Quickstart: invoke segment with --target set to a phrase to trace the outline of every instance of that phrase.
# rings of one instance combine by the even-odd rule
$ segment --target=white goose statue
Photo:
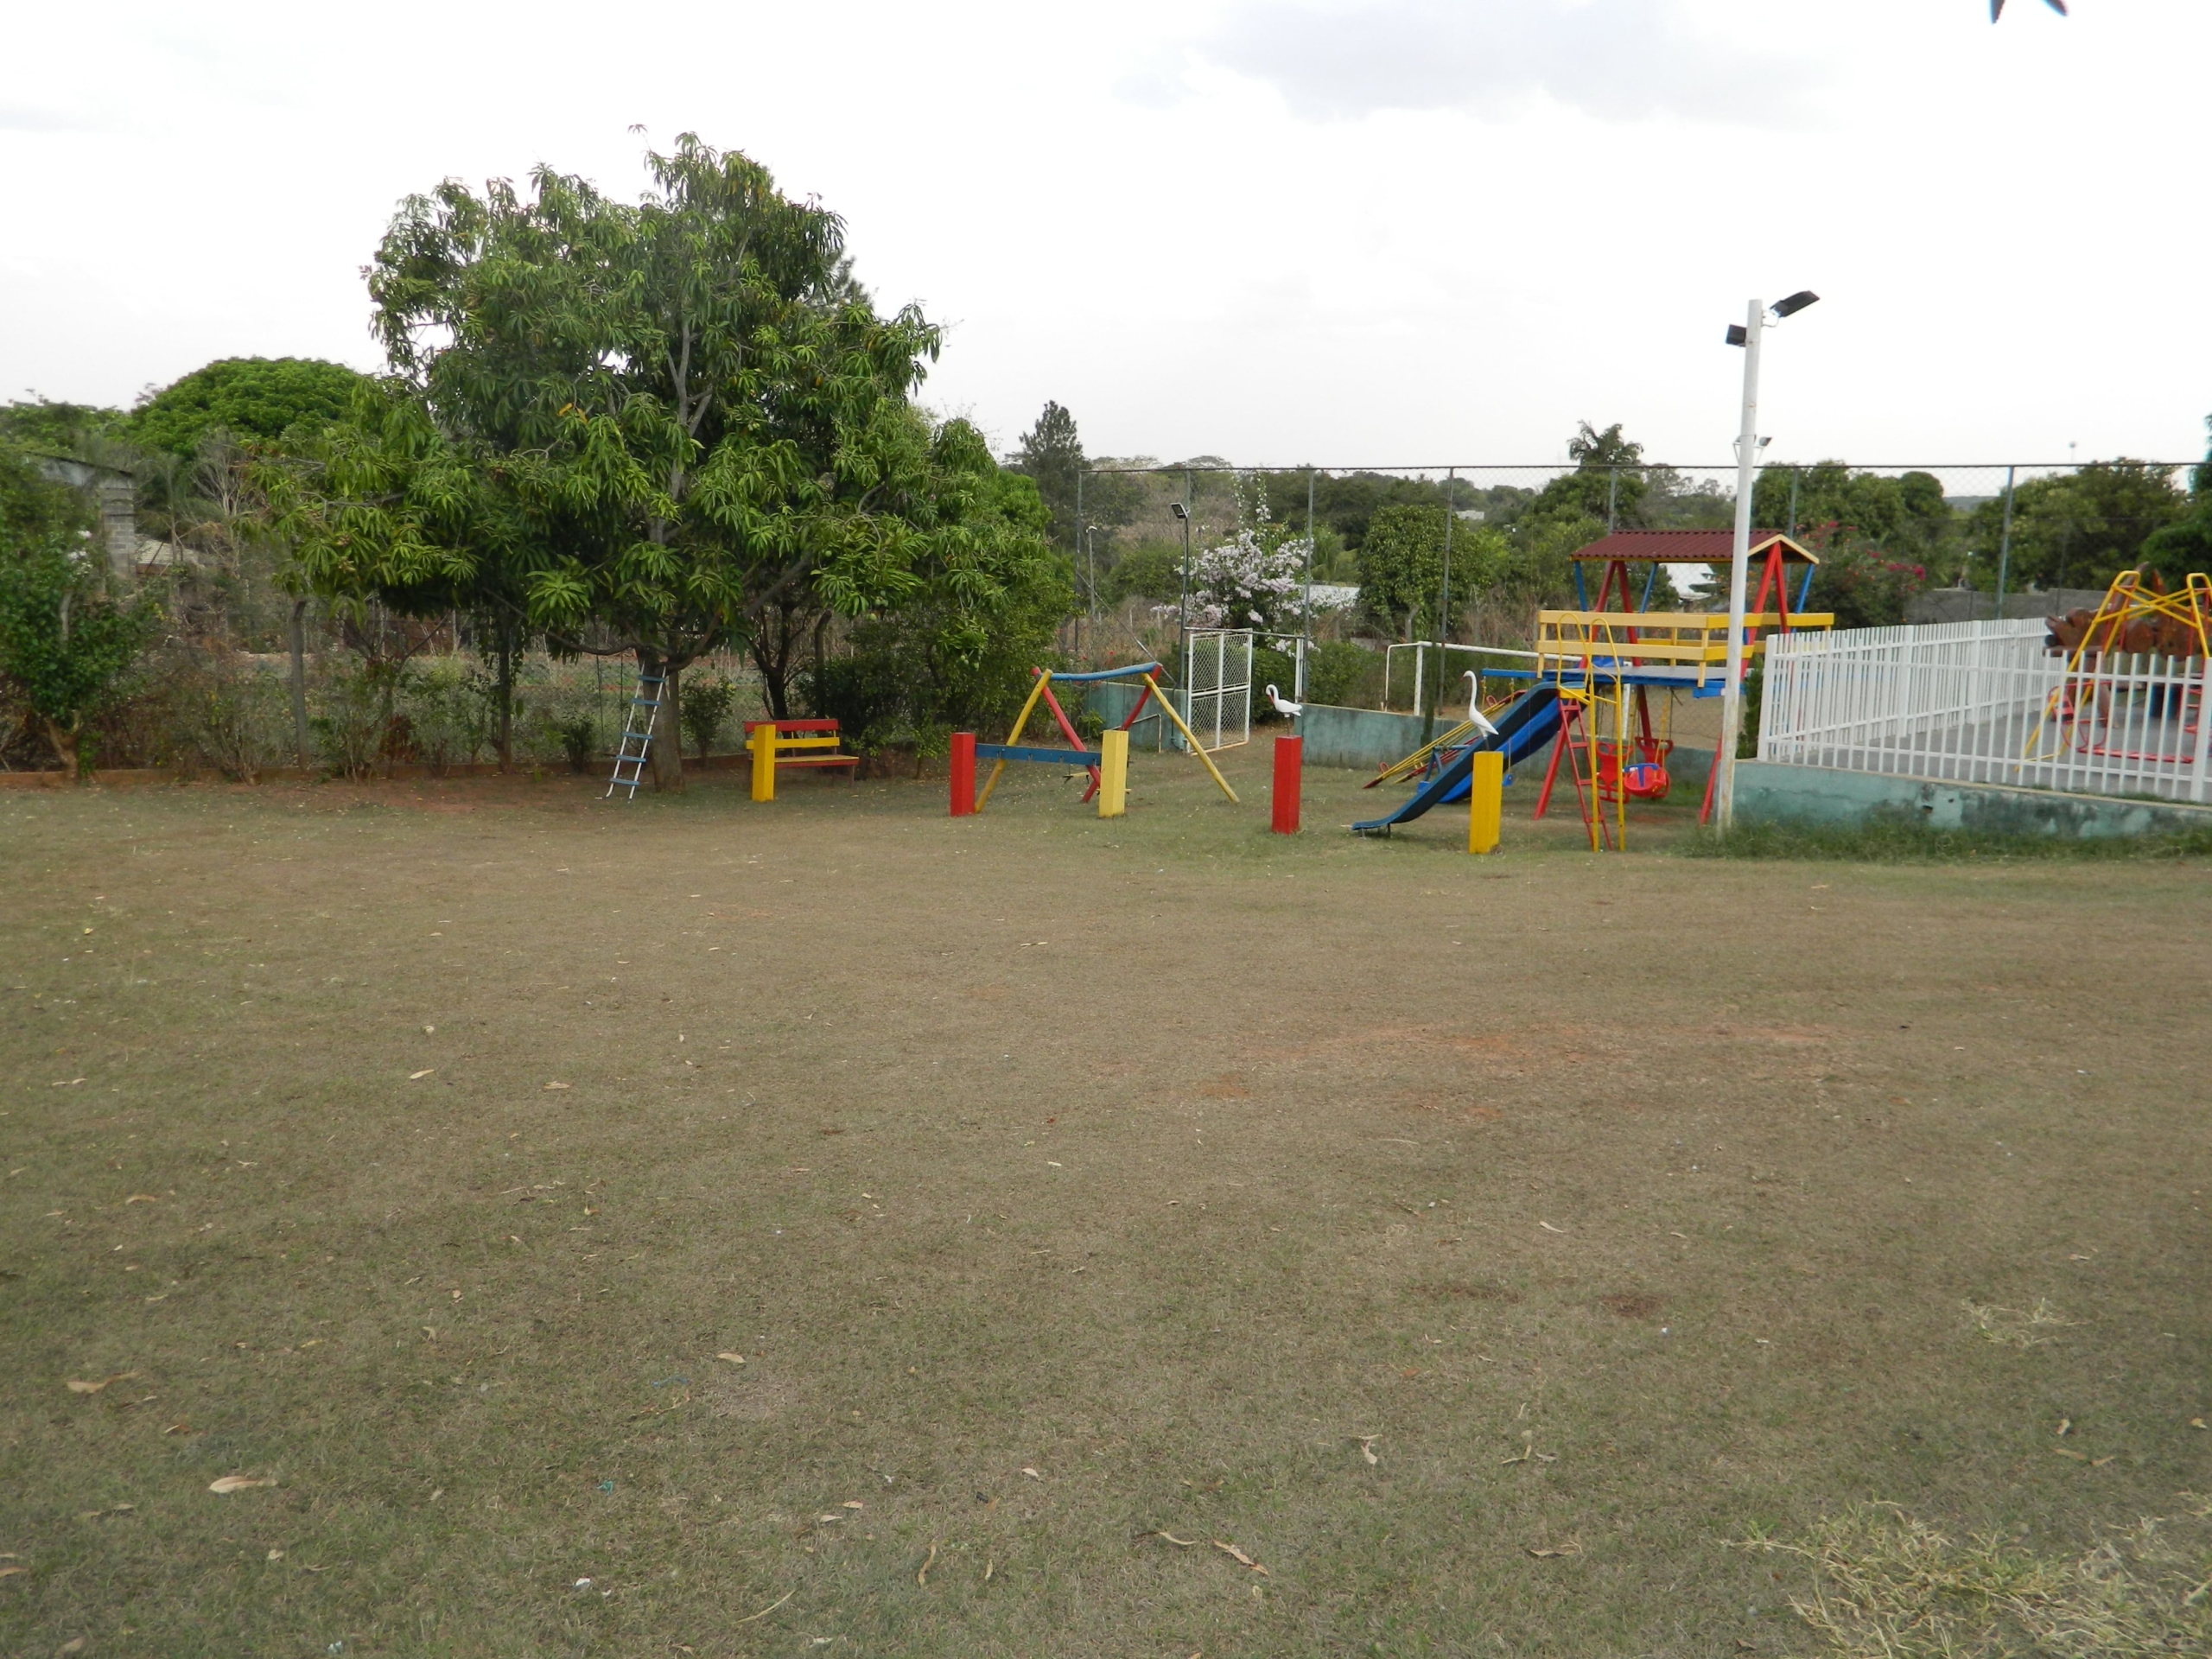
[[[1284,699],[1279,694],[1277,686],[1270,682],[1264,689],[1271,706],[1286,719],[1294,719],[1302,714],[1302,703]]]
[[[1464,677],[1470,681],[1470,690],[1468,718],[1470,722],[1487,738],[1497,735],[1497,728],[1480,710],[1480,682],[1477,671],[1468,671]]]

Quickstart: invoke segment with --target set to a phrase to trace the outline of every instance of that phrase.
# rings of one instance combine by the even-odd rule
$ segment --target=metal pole
[[[1457,468],[1448,468],[1446,492],[1446,519],[1443,544],[1443,570],[1437,626],[1437,635],[1440,646],[1440,675],[1443,658],[1442,645],[1448,635],[1450,561],[1453,524],[1457,515],[1452,505]]]
[[[1757,298],[1749,301],[1745,345],[1745,357],[1738,450],[1738,474],[1729,588],[1729,623],[1715,804],[1716,823],[1724,835],[1732,829],[1736,753],[1742,729],[1745,596],[1758,448],[1758,386],[1764,307]]]
[[[1799,492],[1802,469],[1793,467],[1791,476],[1791,488],[1787,534],[1794,541],[1797,532]]]
[[[1606,523],[1606,531],[1609,536],[1614,532],[1616,526],[1616,514],[1618,469],[1617,463],[1609,471],[1608,504]]]
[[[1181,593],[1179,603],[1179,652],[1182,651],[1186,644],[1187,628],[1187,606],[1190,581],[1191,550],[1191,511],[1192,505],[1192,474],[1186,470],[1182,519],[1184,550],[1181,575]],[[1185,665],[1185,689],[1187,689],[1187,662]]]
[[[1311,601],[1314,552],[1315,473],[1309,467],[1306,554],[1300,641],[1294,671],[1294,701],[1303,702],[1306,691],[1306,658],[1311,633]]]
[[[2015,467],[2008,466],[2004,505],[1999,569],[1996,588],[1996,617],[2001,620],[2008,575],[2010,544],[2014,500]]]

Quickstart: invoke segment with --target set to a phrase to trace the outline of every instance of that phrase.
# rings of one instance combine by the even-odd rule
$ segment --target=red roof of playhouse
[[[1729,530],[1619,530],[1577,550],[1571,556],[1579,561],[1726,564],[1732,560],[1733,532]],[[1780,531],[1756,529],[1751,533],[1750,555],[1758,558],[1779,543],[1784,561],[1818,564],[1818,557]]]

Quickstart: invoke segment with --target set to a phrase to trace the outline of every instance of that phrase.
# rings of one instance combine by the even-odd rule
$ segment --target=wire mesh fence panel
[[[1249,741],[1253,635],[1252,630],[1199,630],[1186,636],[1185,653],[1185,720],[1200,747],[1210,751],[1240,745]]]
[[[2049,652],[2039,621],[1992,621],[1789,635],[1767,642],[1758,753],[1761,760],[1951,781],[2196,801],[2207,799],[2208,743],[2212,728],[2204,719],[2205,659],[2110,653],[2075,663]]]

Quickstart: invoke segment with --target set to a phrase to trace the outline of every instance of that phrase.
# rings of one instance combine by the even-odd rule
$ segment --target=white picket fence
[[[1766,642],[1758,748],[1760,760],[1926,779],[2193,801],[2206,801],[2212,725],[2203,716],[2208,665],[2202,658],[2108,657],[2097,668],[2069,673],[2063,658],[2045,654],[2044,624],[2031,620],[1990,621],[1783,635]]]

